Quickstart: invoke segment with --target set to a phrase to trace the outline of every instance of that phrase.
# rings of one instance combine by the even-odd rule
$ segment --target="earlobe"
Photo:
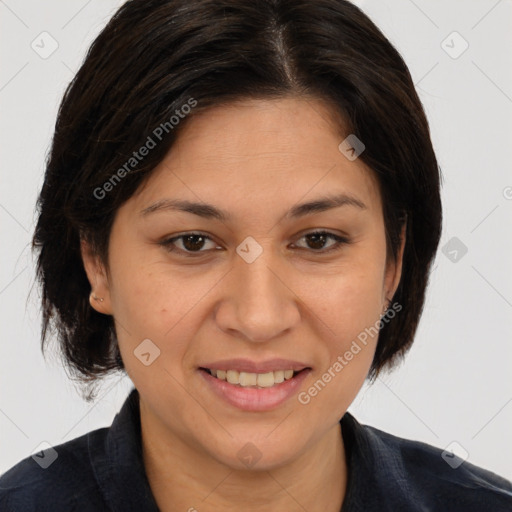
[[[92,308],[99,312],[104,313],[106,313],[105,312],[102,307],[101,303],[105,302],[103,297],[98,297],[93,293],[95,292],[91,292],[89,295],[89,302]]]
[[[80,246],[81,254],[84,267],[91,289],[89,296],[89,302],[92,308],[98,312],[109,315],[112,314],[111,307],[110,289],[107,275],[104,266],[100,261],[98,256],[94,254],[89,243],[85,239],[81,239]]]

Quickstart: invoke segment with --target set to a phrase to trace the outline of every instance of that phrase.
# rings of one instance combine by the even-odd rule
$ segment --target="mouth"
[[[239,371],[233,369],[225,370],[219,370],[200,367],[199,370],[204,372],[221,381],[224,381],[236,387],[243,388],[254,388],[258,389],[271,388],[297,377],[298,375],[311,369],[310,367],[306,367],[300,370],[287,369],[258,373]]]
[[[261,412],[270,411],[283,405],[297,394],[312,371],[312,367],[304,367],[300,369],[275,370],[262,373],[255,373],[233,370],[210,369],[206,367],[199,367],[197,371],[212,394],[212,398],[216,397],[231,406],[247,412]]]

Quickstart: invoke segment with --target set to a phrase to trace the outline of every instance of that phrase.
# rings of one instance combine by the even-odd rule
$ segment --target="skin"
[[[83,241],[82,256],[93,293],[105,301],[91,300],[91,306],[101,313],[114,316],[122,357],[128,374],[139,392],[145,470],[160,510],[220,511],[340,511],[346,490],[347,466],[339,421],[365,381],[378,341],[374,338],[305,406],[294,396],[272,411],[246,412],[218,399],[197,372],[201,363],[240,356],[259,361],[279,356],[304,362],[313,369],[299,389],[304,392],[348,349],[361,331],[375,324],[400,281],[403,243],[397,261],[386,261],[386,244],[381,200],[377,180],[359,158],[351,162],[337,149],[344,136],[320,100],[289,98],[277,100],[253,100],[206,110],[188,119],[175,145],[145,183],[117,212],[110,237],[108,272]],[[230,213],[233,218],[225,222],[170,210],[142,216],[138,212],[164,197],[207,202]],[[284,214],[293,206],[336,192],[352,196],[364,203],[365,208],[347,205],[295,219],[284,219]],[[249,235],[264,249],[261,255],[250,265],[236,253],[236,247]],[[147,367],[132,353],[147,337],[161,350],[160,356]],[[337,242],[327,237],[323,244],[305,235],[320,228],[351,240],[332,253],[321,254]],[[195,230],[208,235],[211,240],[175,241],[175,254],[157,242]],[[239,450],[249,442],[256,446],[262,456],[250,469],[237,457]],[[195,249],[203,254],[197,258],[187,255]]]

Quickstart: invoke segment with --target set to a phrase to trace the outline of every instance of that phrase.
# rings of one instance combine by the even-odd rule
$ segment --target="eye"
[[[215,249],[217,247],[210,237],[202,233],[187,233],[164,240],[158,243],[163,246],[170,252],[180,252],[192,257],[209,251],[203,249],[208,241],[214,245],[209,250]],[[310,248],[315,252],[324,254],[332,251],[339,250],[344,245],[351,242],[347,237],[340,236],[327,231],[314,231],[304,235],[298,240],[306,239],[309,246],[304,249]],[[324,248],[325,244],[330,239],[334,241],[327,249]],[[179,248],[177,242],[179,242],[180,247]]]
[[[200,249],[204,247],[206,241],[214,242],[207,235],[200,233],[189,233],[181,235],[160,242],[160,245],[164,246],[169,252],[183,252],[190,255],[194,253],[202,253],[207,251],[201,251]],[[180,242],[181,248],[176,245],[176,241]],[[216,247],[216,243],[212,245]]]
[[[311,248],[315,251],[312,252],[319,252],[323,254],[338,250],[344,245],[350,243],[350,240],[346,237],[340,236],[330,232],[326,231],[316,231],[305,234],[298,240],[305,239],[308,241],[309,247],[305,248]],[[330,239],[334,241],[327,249],[324,249],[325,244],[327,239]]]

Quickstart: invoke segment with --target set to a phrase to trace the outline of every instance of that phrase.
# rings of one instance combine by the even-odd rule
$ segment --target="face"
[[[359,159],[351,161],[337,148],[345,137],[329,118],[327,107],[318,101],[289,98],[285,100],[255,100],[207,110],[189,119],[172,149],[143,186],[118,211],[111,231],[108,276],[83,244],[82,253],[93,293],[105,301],[90,301],[95,310],[114,316],[119,344],[126,371],[141,395],[141,410],[162,435],[193,448],[196,453],[234,468],[244,468],[243,451],[249,441],[258,450],[258,468],[271,468],[292,460],[309,449],[337,424],[363,384],[373,358],[378,336],[360,335],[378,323],[387,298],[392,296],[400,280],[401,252],[397,262],[386,261],[386,243],[381,199],[376,179]],[[244,383],[254,383],[253,373],[270,373],[279,381],[282,370],[307,368],[292,378],[271,386],[270,376],[256,378],[262,387],[240,387],[206,374],[204,367],[228,370],[260,370],[243,374]],[[202,208],[181,207],[171,201],[202,203]],[[338,203],[304,206],[338,196]]]

